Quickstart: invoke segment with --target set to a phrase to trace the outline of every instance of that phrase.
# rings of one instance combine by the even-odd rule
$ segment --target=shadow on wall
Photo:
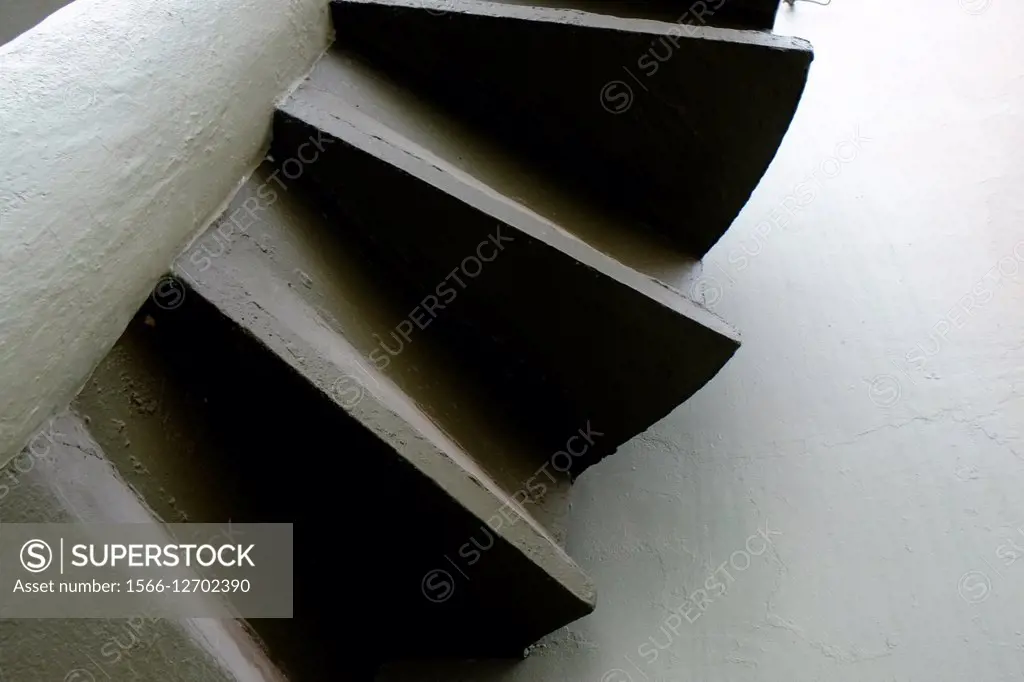
[[[0,4],[0,46],[35,26],[52,13],[71,2],[71,0],[3,0]]]

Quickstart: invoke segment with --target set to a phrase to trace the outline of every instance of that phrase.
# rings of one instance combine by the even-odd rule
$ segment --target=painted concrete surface
[[[323,0],[216,0],[78,0],[0,48],[0,304],[0,464],[9,460],[46,417],[68,402],[111,346],[172,260],[260,161],[268,141],[273,104],[308,70],[330,40],[331,27]]]
[[[809,39],[817,50],[804,100],[775,162],[734,226],[707,257],[704,292],[714,310],[742,330],[745,344],[720,375],[684,406],[578,480],[568,521],[568,549],[596,581],[602,598],[595,613],[551,637],[518,665],[463,664],[410,672],[390,668],[378,679],[609,682],[678,680],[878,682],[1020,680],[1024,674],[1024,548],[1024,432],[1024,169],[1018,155],[1024,140],[1024,5],[1006,0],[834,0],[829,8],[803,3],[781,10],[775,30]]]

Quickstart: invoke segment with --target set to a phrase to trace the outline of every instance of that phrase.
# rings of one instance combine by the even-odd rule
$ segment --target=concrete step
[[[780,0],[674,0],[491,0],[503,4],[535,6],[563,9],[578,10],[621,17],[651,19],[682,24],[768,31],[773,28]]]
[[[521,359],[516,372],[536,371],[542,393],[529,394],[512,409],[524,412],[527,429],[539,429],[554,416],[554,424],[591,422],[604,436],[591,453],[572,461],[575,475],[677,407],[711,379],[738,348],[738,337],[727,324],[656,277],[667,274],[678,284],[692,273],[697,263],[690,257],[660,249],[656,240],[636,236],[630,221],[587,204],[512,153],[409,92],[351,54],[332,49],[308,79],[278,111],[272,152],[278,164],[319,194],[319,203],[337,221],[336,229],[353,231],[387,264],[383,277],[402,282],[415,301],[433,299],[438,283],[460,278],[451,305],[430,315],[455,320],[482,339],[494,339]],[[496,382],[497,369],[481,362],[479,382]],[[566,430],[545,428],[552,438]],[[416,333],[431,336],[433,328]]]
[[[316,680],[339,635],[375,661],[417,657],[516,657],[538,638],[592,611],[595,597],[591,582],[560,546],[555,533],[569,482],[563,473],[540,474],[531,460],[544,444],[505,415],[502,391],[476,381],[472,361],[416,337],[381,370],[372,363],[375,330],[384,336],[410,309],[367,255],[330,225],[297,186],[276,185],[267,167],[249,181],[220,220],[174,263],[175,280],[165,281],[79,398],[77,406],[97,424],[97,438],[133,484],[159,513],[193,520],[278,520],[298,523],[295,623],[259,622],[255,627],[288,672],[298,668]],[[561,437],[562,444],[583,424],[572,424]],[[393,637],[398,613],[404,635]],[[346,632],[336,626],[343,612]]]
[[[813,52],[806,41],[762,32],[687,25],[554,8],[468,0],[335,0],[332,5],[338,45],[359,53],[410,88],[465,116],[473,125],[520,150],[560,179],[560,184],[580,188],[596,203],[622,211],[700,257],[718,240],[742,208],[773,157],[792,118],[805,84]]]

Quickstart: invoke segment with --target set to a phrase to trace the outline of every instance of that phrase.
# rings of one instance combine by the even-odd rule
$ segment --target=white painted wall
[[[385,680],[627,682],[910,682],[1002,681],[1024,679],[1024,534],[1024,273],[1024,3],[1008,0],[835,0],[826,8],[799,1],[793,13],[783,6],[776,30],[809,39],[817,50],[807,94],[781,152],[743,214],[710,256],[708,288],[720,296],[714,309],[743,333],[744,345],[725,370],[694,399],[580,479],[568,523],[569,551],[598,582],[598,611],[556,635],[518,666],[457,665],[404,676],[396,670],[380,676]],[[685,601],[700,586],[714,594],[701,612]],[[787,226],[765,222],[784,205],[797,207]],[[766,524],[773,534],[770,550],[756,537]]]
[[[331,33],[326,0],[78,0],[0,48],[0,465],[10,459],[47,415],[66,405],[117,338],[173,258],[220,207],[261,158],[268,140],[273,103],[306,73],[329,42]]]

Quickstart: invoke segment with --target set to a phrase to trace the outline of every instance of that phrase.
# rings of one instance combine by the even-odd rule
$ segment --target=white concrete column
[[[260,160],[266,148],[274,105],[308,70],[332,39],[327,0],[77,0],[0,49],[0,465],[14,456],[45,418],[67,404],[112,345],[178,252],[211,219]]]

